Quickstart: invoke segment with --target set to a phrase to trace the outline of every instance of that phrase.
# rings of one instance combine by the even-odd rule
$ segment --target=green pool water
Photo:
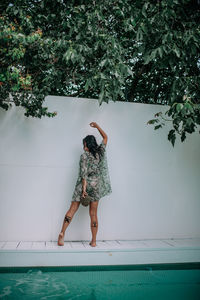
[[[52,267],[46,268],[4,268],[0,269],[0,299],[26,300],[33,299],[68,299],[99,300],[103,299],[110,300],[124,300],[128,299],[141,300],[145,299],[168,300],[186,300],[200,300],[200,270],[199,265],[176,267],[165,268],[158,266],[116,266],[96,267],[90,268],[86,267],[56,268]]]

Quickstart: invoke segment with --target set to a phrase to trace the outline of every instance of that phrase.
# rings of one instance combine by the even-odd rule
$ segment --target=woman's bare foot
[[[96,242],[91,241],[89,244],[90,246],[95,247],[96,247]]]
[[[57,244],[60,246],[63,246],[64,244],[64,235],[62,231],[59,235]]]

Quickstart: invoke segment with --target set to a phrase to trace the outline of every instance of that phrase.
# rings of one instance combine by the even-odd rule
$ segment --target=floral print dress
[[[108,168],[106,152],[106,146],[102,140],[100,146],[103,150],[103,155],[100,159],[98,152],[97,154],[97,158],[94,157],[93,154],[88,151],[84,151],[84,153],[80,156],[78,177],[73,194],[72,201],[79,201],[82,194],[82,179],[85,178],[87,183],[86,191],[94,200],[92,201],[99,201],[103,197],[111,193],[112,191],[111,185]]]

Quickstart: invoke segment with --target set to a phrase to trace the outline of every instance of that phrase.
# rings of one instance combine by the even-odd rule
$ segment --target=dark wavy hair
[[[100,159],[103,155],[103,150],[100,145],[97,144],[96,139],[93,135],[87,135],[83,140],[83,146],[85,141],[87,147],[94,157],[97,158],[96,155],[96,153],[98,153],[100,157]]]

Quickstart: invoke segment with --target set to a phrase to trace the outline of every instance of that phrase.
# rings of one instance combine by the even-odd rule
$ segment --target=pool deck
[[[200,238],[180,238],[178,239],[155,239],[133,240],[97,240],[97,246],[92,248],[89,244],[89,241],[65,241],[65,246],[58,246],[56,241],[41,241],[37,242],[25,241],[14,241],[12,242],[0,241],[0,267],[25,267],[29,266],[33,267],[44,266],[79,266],[112,265],[166,264],[173,263],[193,263],[200,262]]]

